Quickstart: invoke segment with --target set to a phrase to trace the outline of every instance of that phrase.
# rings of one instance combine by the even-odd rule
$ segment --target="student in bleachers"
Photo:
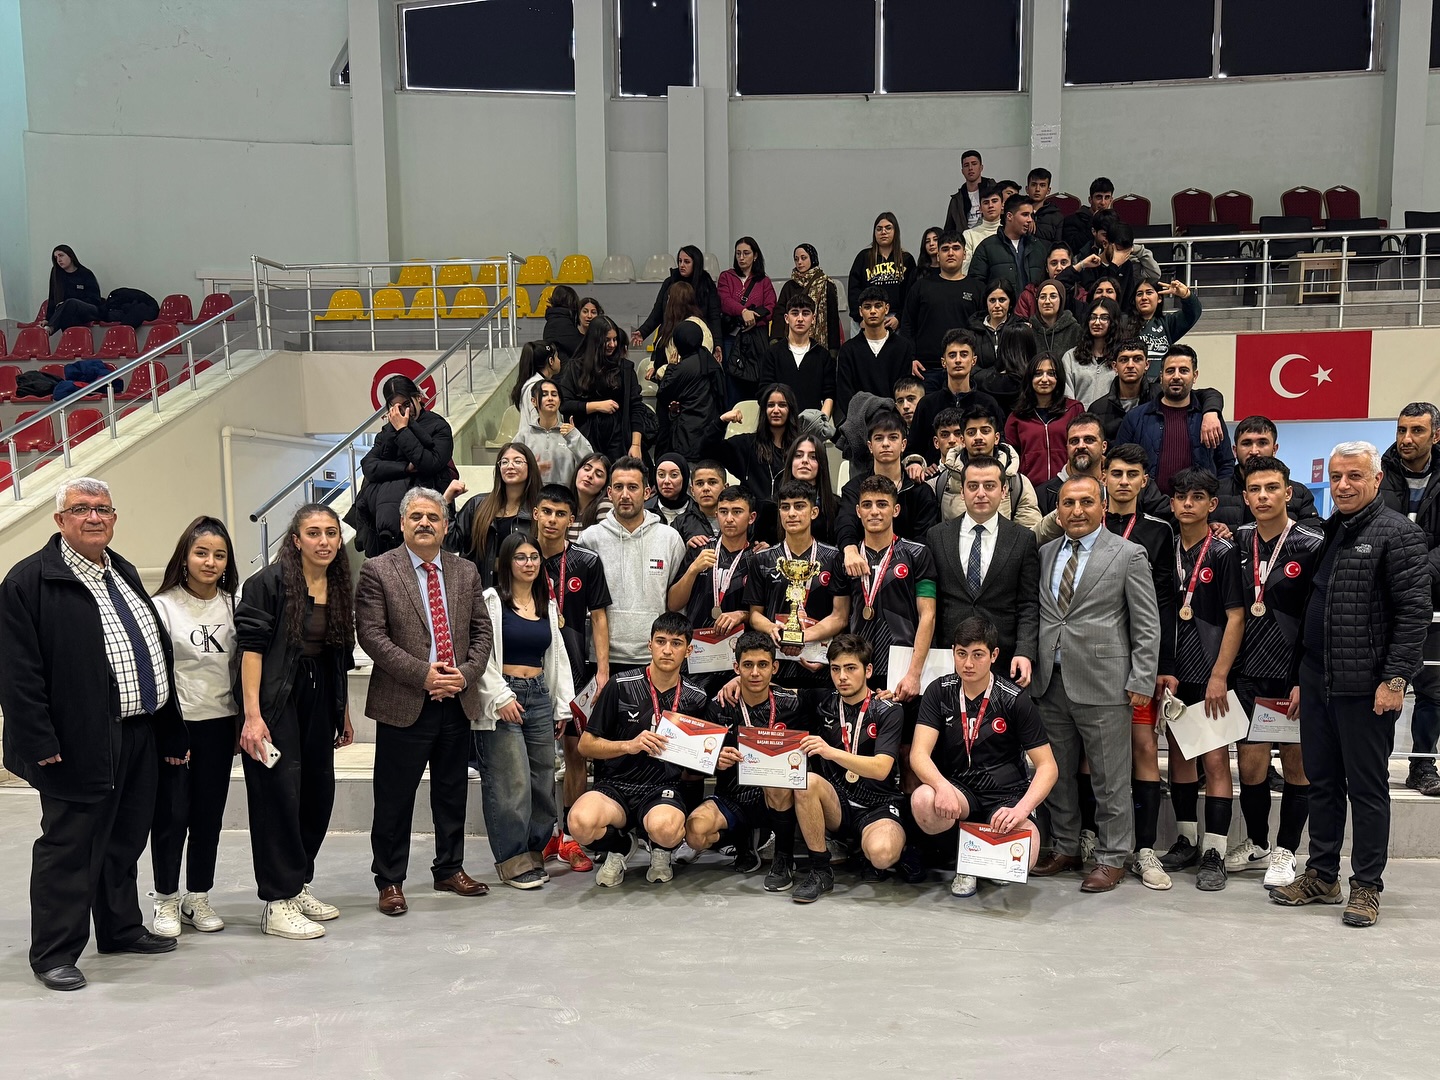
[[[1162,361],[1170,346],[1183,337],[1198,321],[1202,313],[1201,301],[1184,282],[1173,280],[1168,284],[1162,284],[1154,278],[1145,277],[1136,286],[1133,303],[1135,334],[1145,345],[1149,362],[1149,378],[1158,378]],[[1161,310],[1165,296],[1175,296],[1180,302],[1180,310],[1167,312]]]
[[[1064,216],[1057,205],[1050,200],[1052,175],[1048,169],[1038,167],[1030,170],[1027,176],[1026,193],[1034,205],[1034,235],[1049,252],[1054,243],[1060,240],[1063,227]]]
[[[657,383],[663,379],[668,366],[677,362],[683,356],[674,340],[674,334],[682,323],[688,322],[696,327],[700,335],[701,346],[708,354],[715,355],[715,344],[717,339],[713,338],[696,302],[693,288],[685,282],[676,282],[668,292],[664,315],[656,336],[652,360],[646,371],[646,378]]]
[[[661,453],[674,452],[691,461],[710,456],[718,452],[724,433],[722,415],[725,399],[725,381],[722,365],[702,339],[702,328],[688,319],[677,327],[670,345],[674,346],[679,357],[667,365],[658,387],[656,400],[659,423],[657,450]]]
[[[1065,467],[1067,459],[1065,431],[1070,421],[1084,411],[1083,403],[1067,395],[1065,369],[1050,352],[1040,352],[1031,363],[1014,411],[1004,425],[1005,440],[1020,452],[1020,472],[1037,487],[1044,485]]]
[[[843,420],[855,395],[862,392],[879,397],[890,397],[895,380],[914,371],[915,349],[910,339],[901,333],[893,333],[884,327],[889,314],[888,298],[882,289],[870,286],[861,295],[859,302],[861,317],[861,332],[841,345],[836,362],[837,418]],[[917,283],[906,303],[912,305],[922,283]]]
[[[982,188],[980,195],[981,219],[979,223],[965,230],[962,235],[965,251],[962,271],[968,274],[976,250],[983,241],[994,235],[1000,230],[1004,213],[1005,195],[997,185],[990,185]]]
[[[1074,316],[1068,308],[1066,287],[1057,279],[1048,278],[1040,284],[1036,294],[1035,311],[1030,320],[1039,347],[1060,357],[1079,344],[1083,336],[1083,330]]]
[[[985,287],[984,299],[985,311],[972,317],[969,326],[975,332],[978,343],[977,364],[981,370],[995,367],[999,333],[1004,327],[1018,320],[1012,311],[1016,295],[1014,286],[1006,279],[991,280]]]
[[[572,488],[578,500],[573,522],[567,531],[568,538],[572,543],[578,540],[580,532],[606,518],[613,508],[607,493],[611,460],[603,453],[593,452],[579,462]]]
[[[947,210],[945,230],[961,232],[980,222],[980,192],[984,187],[994,184],[994,179],[983,176],[983,160],[978,150],[968,149],[961,154],[961,167],[964,183],[951,197]]]
[[[44,324],[48,333],[53,334],[72,326],[93,324],[101,319],[99,306],[103,299],[99,284],[93,272],[81,264],[71,247],[63,243],[53,248],[47,311]]]
[[[663,324],[669,292],[678,282],[688,284],[694,291],[693,299],[710,333],[713,342],[721,341],[721,311],[718,291],[715,283],[705,269],[703,252],[696,245],[684,245],[677,254],[676,265],[659,288],[652,310],[640,327],[631,334],[630,344],[637,347],[643,345],[645,340]]]
[[[773,342],[760,367],[759,384],[783,383],[791,387],[801,411],[801,423],[816,424],[828,438],[833,432],[832,418],[836,389],[836,374],[834,357],[812,337],[815,314],[813,302],[807,294],[797,292],[790,300],[785,316],[788,331],[785,341]]]
[[[884,288],[890,301],[891,315],[886,325],[891,331],[899,329],[899,313],[903,311],[908,290],[916,275],[914,256],[904,251],[897,218],[892,212],[884,211],[874,221],[871,244],[857,253],[849,274],[847,295],[850,306],[850,318],[858,324],[860,320],[858,298],[865,288],[872,285]]]
[[[784,317],[795,297],[801,293],[810,296],[816,314],[811,334],[818,343],[832,350],[837,349],[843,338],[837,289],[820,264],[815,246],[802,242],[793,251],[794,267],[790,278],[781,289],[770,323],[770,335],[773,341],[785,341],[788,329]]]
[[[812,531],[816,539],[828,544],[834,542],[838,502],[823,440],[810,433],[805,433],[793,442],[785,452],[781,475],[776,486],[777,492],[787,481],[799,480],[815,489],[818,514],[812,524]],[[776,504],[772,502],[761,509],[755,529],[755,539],[771,544],[777,543],[783,535],[776,511]]]
[[[698,536],[709,539],[710,531],[708,518],[701,512],[690,492],[691,465],[680,453],[667,452],[658,459],[654,470],[653,493],[644,503],[644,508],[658,516],[663,522],[676,530],[687,543]]]
[[[518,430],[524,430],[538,421],[536,406],[532,398],[533,387],[543,379],[554,379],[558,377],[562,364],[560,353],[553,344],[543,341],[531,341],[523,346],[518,363],[515,382],[510,395],[511,405],[518,409],[520,422]]]
[[[1101,297],[1088,302],[1082,328],[1084,335],[1080,343],[1062,355],[1061,363],[1065,371],[1065,384],[1070,395],[1081,401],[1093,401],[1104,395],[1109,388],[1116,345],[1122,336],[1122,316],[1118,304],[1112,299]]]
[[[1003,326],[997,340],[995,367],[977,371],[974,380],[977,388],[990,395],[1001,409],[1001,415],[996,428],[1003,426],[1003,418],[1013,410],[1025,381],[1025,373],[1032,359],[1040,349],[1036,334],[1028,322],[1016,319]]]
[[[920,251],[917,256],[917,265],[916,270],[917,280],[938,272],[938,237],[945,230],[940,226],[933,226],[926,229],[922,236]]]
[[[457,481],[444,491],[449,519],[445,548],[472,560],[479,571],[482,583],[487,589],[494,584],[495,561],[501,544],[513,532],[530,533],[532,529],[532,511],[538,500],[541,478],[535,456],[524,443],[515,441],[504,444],[498,451],[491,489],[486,494],[473,496],[456,514],[454,503],[463,486]]]
[[[737,434],[726,439],[725,459],[728,467],[751,495],[753,504],[762,519],[774,516],[773,497],[784,471],[786,451],[799,435],[799,409],[792,390],[786,384],[772,383],[764,386],[759,396],[761,406],[754,431]]]
[[[521,426],[514,440],[529,447],[537,461],[541,482],[569,485],[579,464],[593,449],[583,435],[571,423],[562,423],[560,415],[560,391],[557,383],[547,378],[534,383],[531,391],[532,407],[538,412],[535,423]]]
[[[892,393],[897,409],[908,426],[913,426],[919,404],[926,394],[926,388],[922,379],[913,375],[906,375],[896,380]]]
[[[573,422],[595,449],[613,460],[623,456],[637,456],[641,453],[644,424],[640,411],[646,408],[642,400],[638,376],[626,353],[623,334],[618,326],[606,316],[597,316],[591,324],[579,356],[564,366],[559,378],[562,394],[561,414]]]
[[[361,464],[364,482],[347,522],[357,529],[356,546],[371,558],[398,547],[403,542],[399,511],[400,500],[409,489],[417,486],[443,490],[452,480],[453,433],[446,419],[426,407],[425,395],[416,383],[407,377],[398,375],[387,380],[382,390],[387,404],[387,420]]]
[[[546,309],[543,340],[555,346],[563,359],[568,359],[576,354],[582,346],[583,338],[579,323],[580,300],[574,289],[567,284],[555,285]]]
[[[1097,177],[1090,186],[1089,203],[1064,219],[1061,237],[1071,250],[1072,256],[1077,259],[1089,254],[1094,242],[1092,230],[1094,215],[1111,209],[1114,197],[1114,186],[1112,181],[1105,177]]]
[[[984,281],[964,275],[963,266],[967,248],[963,239],[957,233],[945,232],[939,239],[938,272],[914,283],[908,293],[899,331],[901,336],[914,343],[914,353],[921,370],[912,372],[926,379],[927,389],[938,389],[944,385],[943,342],[948,330],[967,326],[983,309]],[[862,292],[860,303],[863,323],[865,296]]]
[[[577,324],[582,337],[587,333],[590,323],[598,316],[605,314],[603,307],[594,297],[581,297],[579,307]]]
[[[736,337],[741,331],[767,324],[776,307],[775,287],[766,275],[764,257],[759,245],[752,237],[744,236],[735,242],[732,267],[721,272],[717,284],[721,307],[722,351],[724,358],[728,359]]]

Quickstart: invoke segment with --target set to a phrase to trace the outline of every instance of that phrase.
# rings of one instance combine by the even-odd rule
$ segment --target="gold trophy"
[[[781,558],[777,563],[778,570],[788,582],[785,597],[790,605],[786,623],[781,630],[780,637],[782,646],[802,647],[805,643],[801,612],[808,590],[809,584],[820,569],[820,563],[807,559]]]

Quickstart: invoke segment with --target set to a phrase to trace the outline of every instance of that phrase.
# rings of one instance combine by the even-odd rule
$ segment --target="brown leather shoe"
[[[1098,893],[1112,891],[1125,875],[1123,868],[1100,864],[1096,866],[1086,877],[1081,885],[1081,891],[1089,893]]]
[[[436,881],[433,886],[435,891],[448,891],[463,896],[482,896],[488,894],[489,890],[487,885],[472,878],[462,869],[447,879]]]
[[[1079,856],[1068,856],[1052,851],[1041,858],[1034,867],[1029,870],[1030,876],[1047,877],[1056,875],[1066,871],[1079,871],[1082,867],[1082,861]]]
[[[382,914],[393,917],[404,915],[409,909],[401,887],[397,884],[386,887],[380,891],[377,907]]]

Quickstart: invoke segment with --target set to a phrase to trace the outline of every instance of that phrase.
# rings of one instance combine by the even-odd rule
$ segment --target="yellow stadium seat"
[[[481,265],[476,268],[475,283],[481,285],[487,285],[508,284],[508,268],[502,263],[502,265],[488,264]],[[503,258],[499,256],[492,256],[490,259]]]
[[[517,286],[513,302],[515,318],[526,318],[531,317],[530,299],[527,290]],[[501,296],[501,300],[510,293],[507,289]]]
[[[396,285],[402,288],[431,286],[433,282],[432,269],[427,265],[410,265],[401,268]]]
[[[467,265],[446,265],[439,268],[438,286],[462,286],[469,285],[472,281],[471,268]]]
[[[588,257],[582,254],[573,254],[565,256],[562,260],[559,271],[555,279],[558,283],[577,284],[589,284],[593,279],[593,272],[591,263]]]
[[[518,273],[517,283],[521,285],[543,285],[549,283],[552,279],[552,267],[547,257],[540,255],[534,255],[526,258]]]
[[[551,296],[554,291],[554,285],[545,288],[539,295],[531,311],[531,317],[544,317],[548,308]]]
[[[327,311],[316,316],[316,321],[351,321],[365,318],[365,312],[361,295],[357,289],[340,289],[333,292],[330,298]]]
[[[372,302],[375,320],[385,320],[405,317],[406,307],[403,295],[398,288],[383,288],[375,291]]]
[[[443,292],[433,287],[418,289],[409,310],[404,317],[408,319],[421,319],[430,320],[435,317],[437,307],[439,315],[443,317],[445,310],[445,301]]]
[[[477,321],[488,313],[489,309],[488,301],[484,289],[478,286],[464,286],[456,292],[452,306],[441,316],[445,318],[473,320]]]

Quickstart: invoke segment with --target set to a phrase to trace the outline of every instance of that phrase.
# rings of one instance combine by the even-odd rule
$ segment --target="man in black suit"
[[[1036,655],[1039,622],[1038,605],[1039,558],[1033,532],[999,516],[997,512],[1006,487],[1002,465],[993,458],[971,456],[962,473],[966,513],[931,529],[926,538],[937,564],[939,601],[939,641],[951,641],[960,622],[972,615],[984,615],[996,624],[999,634],[999,669],[1023,687],[1029,684]]]

